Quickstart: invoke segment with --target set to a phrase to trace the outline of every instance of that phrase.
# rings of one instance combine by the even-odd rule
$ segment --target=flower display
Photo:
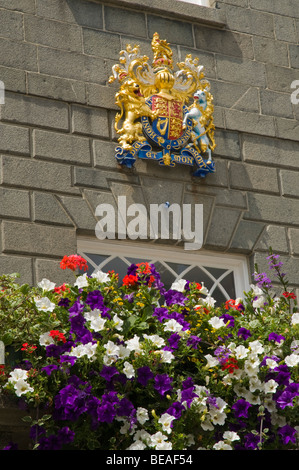
[[[299,449],[299,316],[296,296],[289,286],[278,255],[269,254],[269,268],[282,283],[282,293],[279,297],[273,290],[274,283],[256,268],[254,275],[255,282],[242,298],[230,299],[219,306],[202,282],[193,282],[183,279],[174,282],[167,290],[154,266],[148,263],[132,264],[123,279],[113,272],[77,273],[88,268],[84,258],[74,255],[63,258],[60,268],[74,270],[74,283],[57,286],[44,278],[36,287],[18,286],[12,277],[2,276],[0,280],[4,288],[0,296],[0,325],[6,317],[5,327],[0,326],[0,340],[18,350],[22,356],[15,365],[1,367],[0,394],[21,400],[32,418],[36,409],[36,419],[28,418],[32,449],[45,450],[73,449],[126,450],[275,450]],[[10,448],[16,448],[19,443],[13,443]]]

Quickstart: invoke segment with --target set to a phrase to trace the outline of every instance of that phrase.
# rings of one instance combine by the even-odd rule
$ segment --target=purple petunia
[[[159,374],[155,377],[154,382],[154,386],[155,390],[163,396],[164,394],[172,389],[171,382],[172,384],[173,379],[166,374]]]
[[[164,293],[165,301],[166,305],[169,306],[173,304],[177,304],[183,306],[187,300],[188,300],[186,296],[180,292],[171,289]]]
[[[112,366],[106,366],[104,365],[100,373],[100,376],[106,380],[109,381],[113,378],[112,377],[119,373],[116,367]]]
[[[201,340],[202,339],[197,336],[193,335],[191,335],[188,339],[186,344],[188,345],[186,346],[190,346],[194,349],[196,349],[198,344]]]
[[[137,369],[137,380],[141,385],[146,386],[147,386],[148,381],[154,377],[154,375],[150,368],[148,366],[144,366]]]
[[[297,430],[288,425],[286,425],[284,426],[278,430],[278,432],[280,435],[282,440],[285,445],[291,442],[295,444],[296,442],[296,436]]]
[[[239,418],[241,417],[248,418],[248,411],[251,406],[251,404],[245,400],[243,399],[239,399],[237,402],[232,405],[232,409],[236,410],[235,411],[235,417]]]
[[[273,341],[272,340],[278,343],[280,343],[280,342],[285,340],[285,337],[274,332],[273,332],[269,334],[268,339],[269,341]]]
[[[237,336],[241,337],[245,340],[247,339],[249,339],[247,338],[251,336],[251,334],[250,330],[247,329],[243,327],[239,328],[239,329],[237,333]]]

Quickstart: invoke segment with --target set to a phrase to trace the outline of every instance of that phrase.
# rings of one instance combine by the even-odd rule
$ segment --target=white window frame
[[[182,1],[186,3],[190,3],[202,6],[210,7],[211,6],[210,2],[211,4],[210,0],[180,0],[178,1]]]
[[[104,261],[105,264],[114,257],[118,257],[128,264],[124,257],[137,258],[146,260],[150,259],[154,263],[158,261],[163,264],[163,262],[169,262],[187,264],[189,270],[191,266],[195,267],[198,266],[205,271],[203,266],[214,268],[220,268],[228,270],[217,281],[214,277],[215,283],[210,292],[213,296],[213,290],[218,286],[225,296],[227,296],[220,283],[221,279],[228,275],[228,271],[233,272],[235,287],[236,298],[244,298],[244,291],[246,292],[250,289],[249,276],[249,269],[247,257],[239,254],[225,254],[203,250],[194,251],[184,250],[183,247],[172,247],[165,245],[159,245],[151,243],[138,243],[130,241],[121,242],[113,240],[106,241],[84,238],[78,238],[78,254],[86,258],[86,253],[101,254],[106,254],[110,257]],[[97,266],[91,259],[86,260],[96,268],[101,269],[101,265]],[[179,276],[175,273],[177,279],[184,278],[185,270]],[[209,277],[213,277],[211,273],[207,273]],[[186,278],[188,281],[188,274],[186,274]],[[202,282],[199,278],[197,282]],[[169,266],[166,267],[170,271]]]

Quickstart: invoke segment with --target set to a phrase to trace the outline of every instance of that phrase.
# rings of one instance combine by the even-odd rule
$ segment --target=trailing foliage
[[[11,396],[24,403],[32,417],[36,409],[36,419],[28,418],[33,449],[98,449],[109,450],[146,449],[164,450],[169,449],[247,449],[298,449],[298,411],[299,315],[295,296],[290,290],[278,256],[271,253],[268,258],[270,268],[283,287],[283,295],[273,295],[272,282],[265,273],[254,272],[255,282],[243,298],[230,300],[218,307],[203,284],[181,279],[166,290],[154,265],[144,263],[131,265],[124,279],[119,280],[117,274],[98,271],[88,277],[86,260],[76,255],[62,258],[61,268],[74,270],[74,284],[59,286],[44,278],[36,287],[16,284],[14,275],[0,277],[0,340],[21,354],[20,361],[13,366],[2,366],[0,380],[2,396]],[[6,449],[17,448],[17,443],[8,443]]]

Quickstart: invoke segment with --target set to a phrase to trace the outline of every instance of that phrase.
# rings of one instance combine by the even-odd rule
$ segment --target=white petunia
[[[145,422],[149,420],[148,410],[142,407],[138,407],[137,409],[136,416],[138,422],[143,425]],[[149,437],[148,435],[147,437]]]
[[[246,357],[249,351],[250,350],[246,348],[242,345],[240,345],[236,347],[235,350],[234,349],[236,359],[242,359]]]
[[[124,346],[120,344],[119,347],[119,353],[118,355],[119,359],[123,359],[129,356],[130,354],[130,350],[129,350]]]
[[[52,291],[55,287],[56,284],[52,282],[45,278],[37,284],[43,291]]]
[[[10,372],[10,376],[8,380],[8,382],[15,384],[18,380],[26,380],[28,377],[28,371],[18,368],[17,368]]]
[[[163,431],[167,432],[169,435],[172,431],[172,427],[171,429],[172,422],[175,418],[171,415],[167,413],[165,413],[159,418],[158,422],[163,425],[162,426]]]
[[[259,296],[253,300],[252,305],[255,308],[260,308],[264,307],[264,305],[266,301],[265,297],[263,296]]]
[[[110,281],[110,278],[108,273],[104,273],[103,271],[99,270],[97,270],[91,274],[91,277],[97,279],[97,281],[101,283],[105,283]]]
[[[135,333],[134,337],[126,341],[126,344],[127,348],[131,351],[141,352],[141,347],[139,339],[139,338]]]
[[[223,439],[228,442],[232,442],[236,440],[240,440],[240,438],[238,434],[236,432],[232,431],[225,431],[223,435]]]
[[[214,306],[216,302],[216,300],[212,297],[210,295],[206,295],[208,296],[204,299],[204,304],[205,304],[210,307],[214,307]]]
[[[104,346],[104,347],[106,350],[106,354],[109,356],[114,356],[118,357],[119,355],[119,346],[116,345],[116,344],[109,340]]]
[[[209,368],[214,367],[218,365],[219,365],[219,363],[218,359],[209,354],[208,354],[204,356],[206,358],[207,362],[207,363],[206,367]]]
[[[270,369],[275,369],[273,368],[277,367],[277,362],[274,360],[270,358],[267,358],[266,360],[266,364],[269,368]]]
[[[202,294],[208,295],[209,292],[207,288],[205,287],[203,282],[201,282],[201,289],[199,289],[199,292]]]
[[[143,450],[147,447],[146,446],[141,440],[137,440],[133,442],[127,449],[128,450]]]
[[[144,338],[152,342],[155,346],[160,348],[161,347],[165,345],[165,340],[157,334],[151,335],[143,334]]]
[[[291,318],[291,323],[292,325],[299,324],[299,312],[297,312],[293,314]]]
[[[38,310],[46,312],[53,312],[56,306],[54,303],[52,303],[48,297],[44,297],[40,298],[35,298],[35,303]]]
[[[183,326],[174,319],[169,319],[171,320],[167,320],[164,324],[164,331],[178,332],[182,330]]]
[[[271,379],[264,384],[264,392],[267,393],[272,393],[272,394],[276,392],[276,387],[277,389],[278,384],[275,380]]]
[[[264,352],[264,348],[260,342],[261,341],[256,340],[249,343],[249,349],[250,349],[252,353],[256,354],[260,354]]]
[[[113,317],[113,319],[114,325],[113,325],[115,329],[120,331],[122,330],[123,322],[124,324],[123,320],[120,319],[116,313]]]
[[[214,316],[208,322],[213,328],[218,329],[226,326],[224,320],[219,318],[220,317]]]
[[[135,371],[133,366],[129,362],[125,361],[124,365],[123,372],[129,380],[135,376]]]
[[[46,332],[46,333],[41,334],[39,338],[39,344],[42,346],[47,346],[51,344],[54,344],[54,339],[50,336],[50,332]]]
[[[81,344],[77,346],[72,348],[71,353],[71,355],[76,357],[79,358],[83,357],[83,356],[87,355],[89,359],[93,358],[96,352],[97,345],[98,344],[89,342],[89,343],[82,345],[84,344]]]
[[[27,380],[19,379],[14,385],[15,390],[18,397],[29,392],[34,392],[34,389],[25,381]]]
[[[285,363],[286,363],[288,367],[293,367],[299,364],[299,355],[295,354],[291,354],[291,355],[285,357]]]
[[[187,281],[184,279],[180,279],[174,282],[173,282],[170,289],[173,290],[180,291],[178,292],[183,292],[185,290],[185,286]]]
[[[76,282],[75,280],[74,286],[76,286],[80,289],[81,288],[86,287],[88,286],[88,282],[87,273],[85,273],[82,275],[77,277]]]
[[[213,449],[218,450],[232,450],[232,447],[228,444],[221,440],[222,441],[220,441],[213,445]]]
[[[160,355],[162,364],[163,363],[171,363],[172,361],[175,357],[171,351],[163,350],[159,350],[161,351],[155,351]]]

